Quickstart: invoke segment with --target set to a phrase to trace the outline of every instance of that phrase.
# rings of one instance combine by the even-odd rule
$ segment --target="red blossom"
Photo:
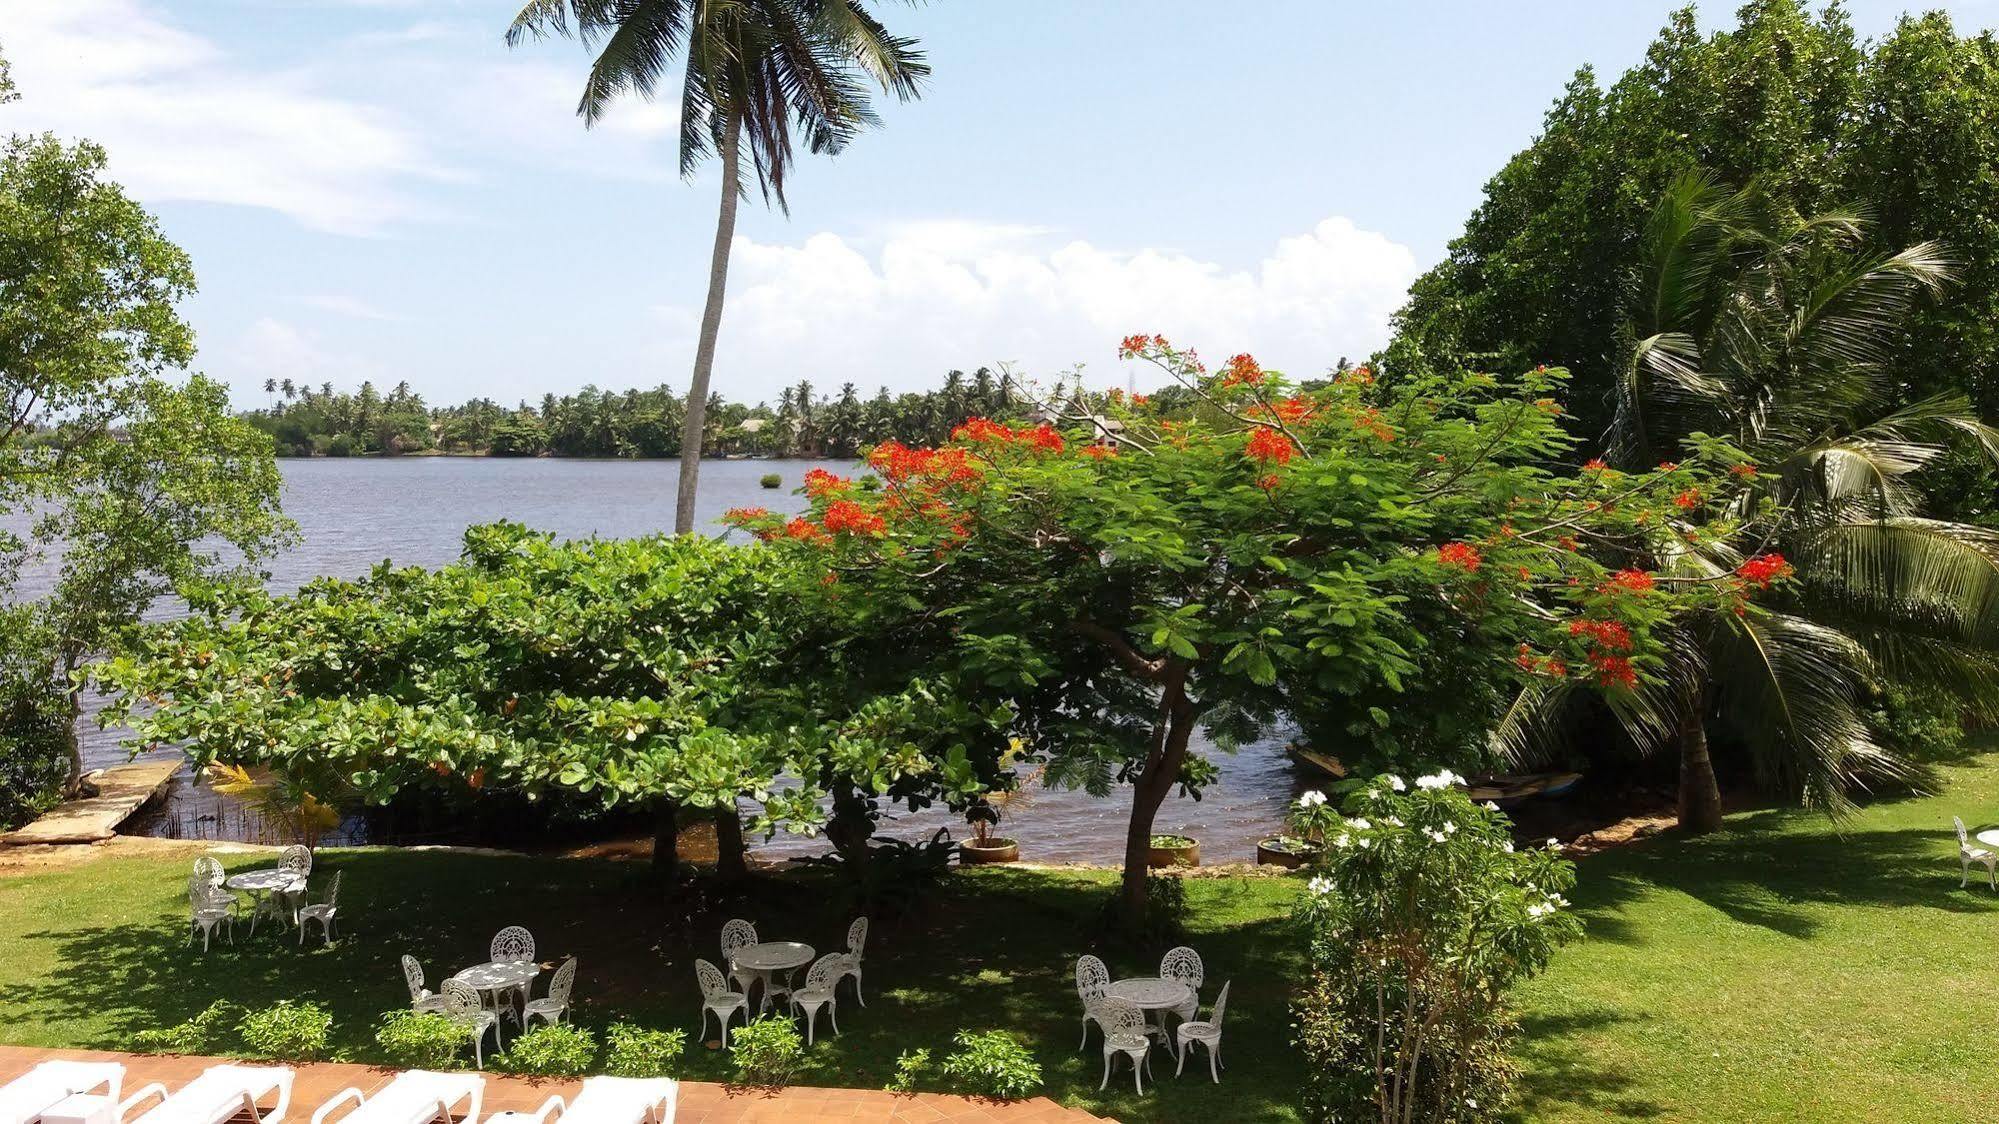
[[[1628,629],[1622,622],[1605,620],[1578,619],[1570,622],[1567,628],[1571,635],[1587,637],[1593,645],[1602,650],[1618,652],[1630,652],[1633,642]]]
[[[1130,399],[1131,403],[1134,407],[1144,407],[1149,405],[1151,399],[1149,395],[1133,394]]]
[[[827,537],[825,529],[802,517],[794,517],[785,524],[782,530],[784,536],[792,539],[809,542],[821,541]]]
[[[1436,556],[1439,564],[1449,567],[1461,568],[1468,573],[1475,573],[1483,563],[1483,557],[1476,547],[1468,543],[1458,542],[1444,543],[1438,547]]]
[[[1626,569],[1614,573],[1604,584],[1603,589],[1607,592],[1623,591],[1642,595],[1651,591],[1655,586],[1655,578],[1651,573],[1636,569]]]
[[[1120,343],[1119,350],[1121,357],[1131,357],[1145,352],[1152,344],[1154,338],[1141,333],[1125,337]],[[1159,340],[1162,347],[1165,341]]]
[[[1575,552],[1579,550],[1579,545],[1576,539],[1570,535],[1565,534],[1558,537],[1557,541],[1561,548],[1569,552]]]
[[[1249,385],[1254,386],[1260,384],[1264,377],[1264,373],[1253,357],[1245,353],[1232,356],[1223,370],[1223,381],[1226,386]]]
[[[1732,466],[1730,470],[1731,474],[1744,479],[1751,479],[1757,476],[1758,470],[1754,464],[1743,463]]]
[[[1112,458],[1117,455],[1117,450],[1112,446],[1101,444],[1090,444],[1084,446],[1079,450],[1082,455],[1098,460]]]
[[[1379,411],[1372,407],[1367,407],[1355,412],[1353,424],[1355,429],[1367,433],[1385,442],[1393,442],[1396,438],[1396,434],[1388,424],[1381,419]]]
[[[1657,467],[1659,472],[1665,472],[1669,473],[1678,470],[1680,466],[1678,462],[1661,462]]]
[[[952,431],[952,439],[982,444],[1001,443],[1011,443],[1019,434],[1010,427],[983,417],[974,416],[968,419]]]
[[[1605,654],[1592,654],[1590,658],[1595,671],[1598,684],[1602,686],[1626,689],[1635,687],[1637,680],[1636,670],[1628,657]]]
[[[1061,453],[1065,447],[1064,439],[1052,426],[1044,422],[1033,429],[1019,433],[1018,439],[1037,448],[1050,452]]]
[[[1582,466],[1584,471],[1589,472],[1599,472],[1609,469],[1607,464],[1602,458],[1592,458]]]
[[[1771,553],[1748,559],[1737,568],[1736,573],[1741,579],[1757,588],[1768,588],[1773,581],[1790,577],[1796,572],[1780,553]]]
[[[1690,488],[1681,492],[1673,497],[1673,503],[1678,507],[1684,510],[1690,510],[1699,506],[1703,500],[1702,495],[1698,489]]]
[[[724,515],[724,521],[734,524],[740,524],[757,521],[768,517],[771,513],[763,507],[738,507],[729,509]]]
[[[1279,475],[1272,473],[1260,476],[1256,481],[1256,485],[1263,490],[1271,491],[1278,487],[1280,483]]]
[[[806,472],[803,481],[805,490],[808,496],[816,498],[844,490],[851,485],[852,481],[823,469],[815,468]]]
[[[1290,439],[1276,430],[1259,425],[1252,432],[1246,444],[1245,454],[1250,458],[1264,464],[1286,464],[1294,457],[1295,449]]]
[[[881,516],[870,511],[851,500],[838,500],[828,505],[822,520],[827,531],[874,535],[883,534],[886,529],[885,521]]]

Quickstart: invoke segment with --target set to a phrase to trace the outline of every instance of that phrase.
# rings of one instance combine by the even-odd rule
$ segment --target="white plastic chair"
[[[729,1043],[729,1021],[735,1012],[742,1011],[746,1025],[749,1017],[747,995],[730,987],[730,981],[720,968],[704,959],[696,959],[695,967],[703,998],[703,1008],[700,1032],[704,1037],[708,1014],[714,1013],[720,1027],[721,1040],[725,1049]]]
[[[1225,982],[1217,996],[1208,1020],[1191,1020],[1182,1022],[1176,1031],[1178,1059],[1175,1074],[1179,1076],[1183,1068],[1191,1043],[1200,1043],[1206,1050],[1210,1064],[1211,1077],[1215,1083],[1219,1082],[1217,1069],[1222,1037],[1222,1027],[1229,990],[1229,983]]]
[[[452,979],[442,982],[441,992],[445,1000],[443,1012],[465,1027],[475,1049],[475,1066],[483,1070],[483,1040],[488,1030],[492,1031],[497,1051],[500,1046],[498,1013],[485,1007],[475,989],[459,980]]]
[[[1075,973],[1077,994],[1083,1006],[1082,1019],[1082,1038],[1078,1046],[1079,1051],[1086,1048],[1089,1028],[1094,1021],[1102,1032],[1102,1023],[1097,1017],[1096,1008],[1107,996],[1111,979],[1107,968],[1100,958],[1086,954],[1078,959]]]
[[[1108,997],[1096,1005],[1096,1020],[1104,1032],[1103,1055],[1103,1078],[1100,1082],[1100,1091],[1107,1086],[1114,1058],[1121,1055],[1131,1060],[1135,1087],[1139,1095],[1143,1093],[1141,1071],[1149,1073],[1149,1061],[1152,1045],[1143,1010],[1128,1001],[1113,997]]]
[[[203,952],[208,951],[213,931],[220,925],[226,925],[230,943],[234,944],[234,924],[236,912],[234,899],[211,884],[199,872],[189,878],[188,893],[190,910],[189,939],[191,944],[197,931],[201,934]]]
[[[1952,818],[1957,833],[1962,871],[1961,888],[1968,886],[1969,868],[1974,861],[1988,867],[1988,878],[1993,890],[1999,890],[1999,853],[1973,845],[1963,821],[1957,815]]]
[[[839,981],[846,975],[851,959],[846,953],[829,953],[819,958],[808,971],[804,986],[790,993],[789,997],[794,1014],[803,1012],[807,1020],[807,1045],[812,1045],[817,1012],[827,1008],[834,1033],[838,1034],[836,989]]]
[[[326,895],[322,902],[304,905],[297,912],[299,943],[301,947],[305,942],[307,924],[315,920],[321,924],[324,943],[330,944],[334,936],[337,913],[337,901],[343,872],[336,871],[328,885]]]
[[[1190,947],[1180,946],[1168,951],[1162,959],[1160,967],[1160,978],[1176,980],[1189,988],[1189,1000],[1173,1010],[1173,1014],[1181,1021],[1193,1019],[1198,1010],[1199,1000],[1198,993],[1204,981],[1204,966],[1198,953]]]
[[[151,1083],[118,1104],[115,1118],[125,1124],[222,1124],[247,1111],[254,1122],[280,1122],[288,1106],[295,1072],[287,1067],[228,1065],[211,1066],[191,1081],[170,1093],[162,1083]],[[275,1093],[278,1102],[268,1113],[260,1112],[257,1102]],[[136,1117],[131,1115],[135,1107],[156,1097],[160,1103]]]
[[[747,995],[751,987],[759,978],[756,972],[737,968],[734,955],[741,950],[760,943],[755,926],[746,919],[732,919],[722,927],[720,942],[723,964],[730,981],[737,989]]]
[[[548,1124],[552,1121],[574,1117],[578,1124],[673,1124],[677,1099],[677,1081],[669,1078],[631,1078],[597,1076],[584,1079],[582,1090],[567,1104],[561,1096],[552,1096],[533,1113],[503,1113],[487,1117],[487,1124]]]
[[[523,1031],[538,1017],[551,1025],[565,1019],[568,1011],[577,965],[576,957],[572,956],[565,959],[551,978],[547,994],[544,998],[531,1000],[523,1007],[522,1020]]]
[[[27,1072],[0,1086],[0,1124],[28,1124],[50,1108],[75,1094],[100,1094],[115,1105],[118,1101],[125,1070],[123,1063],[52,1060],[41,1062]]]
[[[847,945],[848,967],[842,978],[853,978],[856,998],[864,1008],[866,1004],[861,990],[864,950],[869,931],[869,920],[865,917],[860,917],[851,922],[847,935]]]
[[[426,1124],[452,1121],[454,1105],[469,1101],[465,1124],[478,1124],[485,1080],[479,1075],[422,1071],[407,1071],[396,1075],[387,1085],[366,1096],[358,1088],[348,1087],[321,1105],[312,1115],[311,1124],[321,1124],[341,1106],[351,1101],[355,1105],[341,1120],[341,1124]]]
[[[418,961],[412,956],[406,954],[401,957],[401,965],[410,996],[412,1009],[421,1012],[444,1012],[448,1006],[444,996],[430,991],[426,985],[423,971]]]

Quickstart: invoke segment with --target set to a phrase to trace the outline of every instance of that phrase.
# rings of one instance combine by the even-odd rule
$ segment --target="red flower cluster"
[[[1690,510],[1699,506],[1703,500],[1702,495],[1698,489],[1688,488],[1673,497],[1673,503],[1678,507],[1684,510]]]
[[[1260,384],[1264,377],[1264,373],[1254,358],[1245,352],[1231,357],[1223,370],[1223,381],[1226,386],[1250,385],[1254,386]]]
[[[804,487],[808,497],[819,498],[835,492],[843,491],[851,485],[852,481],[824,469],[816,468],[807,471],[803,479]]]
[[[1253,416],[1272,416],[1288,425],[1300,424],[1310,420],[1314,417],[1316,409],[1315,404],[1306,398],[1294,396],[1274,402],[1268,410],[1260,408],[1251,412]]]
[[[1337,383],[1360,386],[1374,385],[1375,380],[1374,375],[1370,368],[1365,366],[1360,366],[1340,374],[1333,380]]]
[[[1266,491],[1273,491],[1280,485],[1280,477],[1273,473],[1260,476],[1255,482],[1258,487]]]
[[[825,529],[802,517],[794,517],[785,524],[780,533],[785,537],[808,542],[823,541],[827,536]]]
[[[724,521],[734,524],[742,524],[767,518],[771,513],[765,508],[759,507],[741,507],[729,509],[724,515]]]
[[[1258,425],[1252,432],[1246,444],[1245,454],[1250,458],[1264,464],[1288,464],[1295,454],[1295,448],[1288,437],[1274,429]]]
[[[1390,426],[1382,420],[1378,410],[1372,406],[1356,411],[1353,421],[1354,428],[1385,442],[1393,442],[1396,438],[1396,434]]]
[[[1079,450],[1082,455],[1098,460],[1112,458],[1117,455],[1117,450],[1110,445],[1092,443],[1084,446]]]
[[[1636,687],[1637,677],[1635,668],[1628,657],[1598,653],[1591,653],[1590,660],[1595,671],[1598,684],[1602,686],[1629,689]]]
[[[1475,573],[1483,563],[1483,557],[1476,547],[1467,543],[1453,542],[1440,545],[1437,549],[1437,561],[1443,566],[1460,568],[1469,573]]]
[[[1599,472],[1609,469],[1607,464],[1602,458],[1592,458],[1582,466],[1585,472]]]
[[[1568,667],[1565,661],[1555,656],[1537,657],[1528,644],[1522,643],[1519,647],[1515,662],[1519,667],[1530,673],[1544,674],[1555,679],[1565,679],[1568,673]]]
[[[1660,472],[1670,473],[1678,470],[1680,466],[1678,462],[1668,462],[1661,462],[1657,467]]]
[[[1628,629],[1621,621],[1578,619],[1570,622],[1567,628],[1571,635],[1585,637],[1596,649],[1613,652],[1629,652],[1632,647],[1632,639]]]
[[[1061,453],[1065,447],[1064,439],[1053,427],[1045,422],[1032,429],[1018,434],[1018,440],[1050,452]]]
[[[1758,588],[1767,588],[1774,581],[1792,576],[1796,571],[1779,552],[1750,558],[1737,567],[1736,574],[1747,583]]]
[[[1169,346],[1163,336],[1154,335],[1150,336],[1141,333],[1124,337],[1119,346],[1120,357],[1129,358],[1142,353],[1155,346],[1162,349]]]
[[[1604,592],[1614,592],[1623,591],[1642,595],[1651,591],[1655,586],[1655,578],[1651,573],[1636,569],[1626,569],[1614,573],[1604,584],[1602,588]]]
[[[1018,429],[981,417],[972,417],[952,431],[953,440],[982,444],[1025,444],[1051,452],[1061,452],[1065,446],[1063,438],[1053,427],[1044,422],[1031,429]]]
[[[954,447],[940,449],[912,448],[890,439],[874,447],[868,455],[867,463],[890,484],[899,484],[920,479],[939,484],[961,484],[975,482],[981,478],[982,470],[965,449]]]
[[[838,500],[828,505],[822,520],[827,531],[872,535],[878,535],[886,532],[886,524],[883,518],[850,500]]]
[[[1135,407],[1142,408],[1149,405],[1150,399],[1150,395],[1134,394],[1130,398],[1131,404]]]
[[[1759,472],[1754,464],[1743,463],[1732,466],[1730,470],[1731,474],[1744,479],[1754,479]]]

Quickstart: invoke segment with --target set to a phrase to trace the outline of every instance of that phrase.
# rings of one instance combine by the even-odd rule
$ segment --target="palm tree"
[[[1868,247],[1864,219],[1844,212],[1788,221],[1767,218],[1754,188],[1730,193],[1698,173],[1673,183],[1644,231],[1645,267],[1632,287],[1606,456],[1617,466],[1636,471],[1675,457],[1701,434],[1739,452],[1754,486],[1740,503],[1741,531],[1726,541],[1690,543],[1666,531],[1627,561],[1657,569],[1664,580],[1723,581],[1750,555],[1780,553],[1798,579],[1756,613],[1715,615],[1686,623],[1671,637],[1664,672],[1614,708],[1642,748],[1676,744],[1680,760],[1679,817],[1684,830],[1700,834],[1720,826],[1721,804],[1710,752],[1711,730],[1748,751],[1755,778],[1837,815],[1850,808],[1849,791],[1871,778],[1911,776],[1913,766],[1873,740],[1862,710],[1870,690],[1885,682],[1946,688],[1975,710],[1999,704],[1999,531],[1924,518],[1914,476],[1945,454],[1947,440],[1967,439],[1999,458],[1999,435],[1955,395],[1903,404],[1891,361],[1915,303],[1947,285],[1951,273],[1937,246],[1925,243],[1890,253]],[[1524,694],[1500,728],[1500,746],[1518,756],[1536,751],[1565,691],[1536,686]]]
[[[864,77],[905,101],[918,96],[929,69],[913,39],[893,36],[869,13],[864,0],[533,0],[521,10],[506,35],[510,46],[525,38],[573,34],[587,46],[603,45],[592,65],[578,111],[589,125],[599,120],[615,96],[630,91],[650,100],[678,55],[686,53],[681,96],[680,171],[689,176],[707,155],[718,154],[722,165],[721,198],[706,301],[687,400],[675,518],[675,533],[692,532],[706,410],[738,200],[746,188],[739,167],[739,149],[747,145],[759,190],[786,210],[785,179],[794,158],[793,131],[802,132],[808,151],[836,155],[864,128],[878,124]]]

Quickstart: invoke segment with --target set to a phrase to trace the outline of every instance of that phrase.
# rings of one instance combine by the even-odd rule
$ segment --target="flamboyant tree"
[[[1597,562],[1616,544],[1719,535],[1759,509],[1718,503],[1739,486],[1726,445],[1699,441],[1677,462],[1632,475],[1550,473],[1570,444],[1556,398],[1563,372],[1539,369],[1507,382],[1476,373],[1381,386],[1362,368],[1303,393],[1244,354],[1210,374],[1194,354],[1142,335],[1124,341],[1125,357],[1153,363],[1183,386],[1194,408],[1168,419],[1142,397],[1072,395],[1047,423],[1023,427],[972,418],[941,448],[880,444],[867,457],[875,477],[853,481],[822,472],[807,480],[811,512],[788,520],[754,508],[730,513],[734,522],[814,567],[850,642],[874,648],[876,661],[943,669],[988,705],[1004,700],[1015,716],[1011,729],[1054,781],[1105,793],[1118,781],[1133,786],[1121,904],[1130,918],[1145,910],[1147,846],[1156,812],[1176,785],[1195,792],[1213,773],[1190,747],[1197,728],[1229,746],[1289,712],[1348,752],[1382,761],[1477,762],[1505,698],[1525,679],[1581,680],[1617,703],[1655,673],[1658,628],[1681,609],[1725,604],[1747,613],[1752,581],[1733,575],[1686,582]]]

